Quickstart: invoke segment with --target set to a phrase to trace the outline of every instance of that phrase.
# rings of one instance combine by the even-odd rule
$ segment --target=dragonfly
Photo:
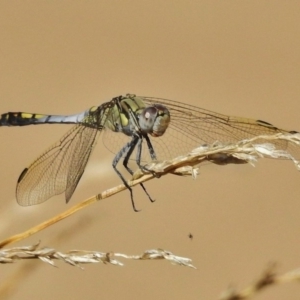
[[[35,205],[43,202],[58,194],[65,193],[66,202],[69,202],[83,174],[98,137],[102,132],[104,146],[116,155],[112,162],[112,167],[129,191],[133,210],[138,211],[135,206],[132,189],[121,172],[116,168],[121,159],[126,170],[132,175],[134,171],[128,166],[129,160],[134,160],[140,169],[147,170],[143,162],[161,160],[167,160],[185,154],[202,145],[212,145],[217,141],[224,144],[233,143],[260,135],[272,135],[278,133],[286,133],[295,134],[299,132],[280,129],[265,121],[229,116],[218,113],[187,104],[171,100],[153,97],[137,96],[133,94],[128,95],[115,97],[99,106],[94,106],[80,113],[71,115],[53,115],[19,112],[8,112],[0,116],[0,126],[20,126],[46,124],[75,124],[60,140],[49,148],[42,154],[28,167],[24,169],[18,179],[16,189],[16,198],[18,203],[23,206]],[[287,141],[275,141],[276,149],[288,150],[299,158],[300,151]],[[142,183],[139,184],[152,202],[153,200]],[[214,163],[223,164],[219,160]]]

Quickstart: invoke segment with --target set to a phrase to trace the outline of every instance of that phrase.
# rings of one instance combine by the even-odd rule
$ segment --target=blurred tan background
[[[285,129],[300,130],[299,112],[300,74],[300,1],[294,1],[77,1],[0,1],[0,112],[19,111],[53,114],[72,114],[109,100],[114,96],[129,93],[173,99],[226,114],[263,119]],[[133,190],[140,213],[133,213],[128,193],[124,192],[95,205],[15,245],[29,245],[40,240],[42,245],[53,247],[59,250],[81,249],[138,254],[145,250],[159,247],[192,259],[197,270],[172,265],[165,261],[148,262],[124,261],[125,267],[116,267],[109,265],[85,265],[85,271],[57,262],[57,269],[38,261],[21,262],[11,265],[2,265],[0,275],[2,286],[10,283],[10,290],[1,297],[12,299],[217,299],[220,293],[230,285],[242,288],[254,281],[270,262],[278,262],[278,272],[285,272],[299,267],[300,199],[300,175],[291,162],[262,160],[254,168],[249,165],[217,166],[204,166],[196,181],[171,175],[146,183],[147,189],[157,201],[151,204],[138,186]],[[113,156],[104,146],[100,138],[84,175],[69,205],[65,204],[63,195],[58,196],[39,206],[23,208],[17,205],[14,194],[17,178],[22,170],[69,129],[68,125],[46,125],[12,128],[2,127],[0,131],[1,149],[0,177],[1,187],[1,239],[25,230],[63,211],[82,200],[121,183],[111,167]],[[295,282],[267,290],[255,299],[299,299],[300,287]],[[187,237],[190,232],[194,237],[192,241]]]

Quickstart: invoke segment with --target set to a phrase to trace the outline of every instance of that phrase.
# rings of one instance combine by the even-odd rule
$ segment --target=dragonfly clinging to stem
[[[137,96],[128,93],[126,96],[118,96],[109,101],[77,114],[65,116],[61,115],[52,115],[18,112],[11,112],[0,115],[0,126],[22,126],[36,124],[76,124],[56,143],[49,148],[28,167],[23,170],[17,182],[16,193],[17,202],[24,206],[39,204],[58,194],[65,193],[66,203],[70,200],[83,173],[99,134],[104,131],[103,140],[106,147],[116,154],[112,163],[113,168],[129,191],[133,208],[137,212],[134,202],[132,189],[116,166],[122,158],[124,167],[132,176],[133,172],[128,166],[128,162],[135,152],[135,161],[140,169],[146,169],[142,164],[143,161],[169,159],[182,155],[203,144],[212,144],[217,141],[224,143],[232,143],[260,135],[271,135],[277,133],[298,133],[294,131],[288,131],[280,129],[264,121],[228,116],[179,102],[160,98]],[[275,143],[277,149],[296,151],[288,141],[279,141]],[[141,182],[142,187],[150,200],[153,200]],[[300,156],[297,148],[296,158]]]

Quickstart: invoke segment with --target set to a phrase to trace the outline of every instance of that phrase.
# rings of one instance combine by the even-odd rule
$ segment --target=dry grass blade
[[[223,292],[219,299],[222,300],[241,300],[253,298],[255,296],[260,292],[268,287],[276,285],[300,280],[300,269],[294,270],[282,275],[277,275],[275,271],[275,264],[272,264],[266,269],[258,280],[248,287],[240,291],[233,289],[232,287]]]
[[[147,165],[146,168],[155,173],[157,178],[169,173],[184,176],[189,175],[196,179],[197,171],[196,166],[204,162],[210,162],[221,165],[228,164],[238,164],[249,163],[253,165],[260,158],[265,157],[269,157],[277,159],[287,159],[292,161],[300,171],[300,165],[299,161],[286,151],[276,149],[275,143],[281,141],[288,142],[298,147],[300,146],[300,134],[286,134],[288,133],[265,136],[258,136],[254,138],[241,141],[235,144],[223,145],[217,142],[210,146],[206,145],[202,146],[183,156],[178,157],[168,161],[158,162],[153,162]],[[11,243],[21,240],[34,234],[72,215],[85,207],[118,193],[126,189],[124,185],[119,186],[109,189],[78,204],[72,207],[66,211],[20,234],[15,235],[0,242],[0,248]],[[129,186],[134,186],[138,184],[154,178],[154,175],[139,169],[134,175],[131,181],[129,181]],[[261,145],[261,140],[267,141]]]
[[[116,259],[118,257],[134,260],[168,260],[173,264],[195,268],[191,263],[191,260],[188,258],[177,256],[170,252],[162,249],[157,249],[147,250],[140,255],[128,255],[120,253],[94,251],[78,250],[72,250],[65,253],[61,252],[49,247],[39,248],[39,243],[29,246],[16,247],[8,249],[2,249],[0,252],[0,263],[12,263],[19,260],[34,259],[38,259],[51,265],[54,266],[54,261],[59,260],[71,265],[81,267],[82,264],[97,263],[111,264],[120,266],[124,266],[122,262]]]
[[[0,288],[0,299],[7,299],[13,295],[18,289],[17,287],[24,278],[28,278],[34,275],[38,268],[42,266],[41,264],[32,264],[30,260],[26,260],[28,261],[23,261],[23,263],[18,265],[18,268],[15,268],[11,274],[1,281]],[[86,230],[91,224],[92,220],[84,218],[77,218],[76,223],[69,226],[65,226],[63,231],[58,231],[54,238],[51,239],[50,243],[56,243],[62,240],[65,242],[69,240],[72,236],[77,235],[78,231],[82,230]],[[33,245],[28,247],[20,247],[27,249],[32,249]],[[34,247],[38,247],[35,244]],[[2,253],[1,250],[0,248],[0,253]],[[14,262],[10,260],[9,262]]]

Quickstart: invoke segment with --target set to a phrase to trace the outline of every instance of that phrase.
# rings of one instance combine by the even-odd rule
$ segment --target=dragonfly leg
[[[148,135],[145,135],[145,137],[147,144],[150,155],[152,160],[157,160],[156,156],[155,151],[152,145]]]
[[[142,146],[142,141],[143,141],[141,137],[137,136],[136,138],[137,140],[135,143],[135,145],[129,149],[123,161],[123,165],[130,174],[133,175],[134,173],[128,166],[128,162],[136,145],[138,145],[137,152],[137,156],[136,161],[138,166],[142,169],[142,166],[140,165]],[[140,185],[148,197],[151,202],[155,202],[155,198],[154,200],[147,191],[143,183],[140,183]]]
[[[140,169],[146,169],[141,165],[140,160],[141,162],[142,143],[143,139],[141,138],[139,138],[137,145],[137,151],[136,158],[136,162]],[[147,191],[143,184],[142,183],[140,184],[144,191],[147,195],[149,199],[151,202],[155,202],[155,199],[152,199],[152,198],[148,192]],[[128,158],[127,161],[128,163]]]
[[[122,157],[125,152],[127,157],[127,152],[131,151],[131,154],[136,145],[138,140],[136,137],[132,137],[134,138],[128,143],[118,152],[113,161],[112,166],[115,171],[121,179],[127,189],[129,190],[132,204],[132,206],[135,212],[136,212],[140,211],[136,209],[135,204],[133,199],[133,195],[132,188],[130,187],[125,179],[121,173],[116,167],[118,163]]]
[[[150,170],[144,166],[143,167],[140,163],[141,159],[141,150],[140,148],[140,153],[138,151],[137,155],[139,153],[139,158],[136,159],[138,165],[141,169],[151,173],[154,177],[159,178],[160,178],[160,175],[155,172],[156,171]],[[150,155],[152,160],[156,160],[157,159],[156,156],[154,149],[148,136],[148,135],[143,136],[145,137],[147,144]]]

